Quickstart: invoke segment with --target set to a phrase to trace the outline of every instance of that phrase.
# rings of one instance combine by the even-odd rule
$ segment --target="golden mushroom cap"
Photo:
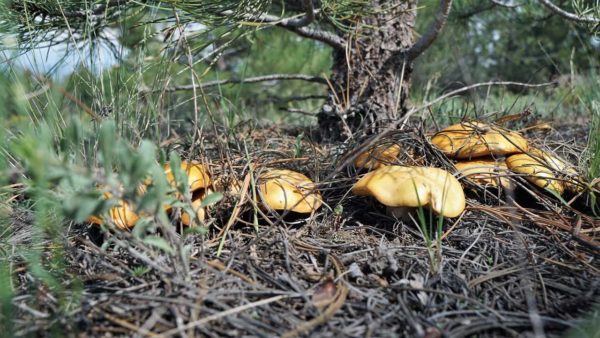
[[[263,205],[275,210],[288,210],[300,213],[310,213],[317,210],[322,204],[322,199],[320,194],[316,189],[316,185],[306,176],[300,173],[294,171],[283,169],[269,169],[259,175],[258,182],[258,188]]]
[[[110,217],[118,228],[123,229],[133,228],[139,219],[138,215],[134,211],[127,202],[120,201],[119,206],[110,209],[109,212]]]
[[[134,211],[127,202],[120,200],[117,205],[109,210],[109,216],[117,228],[124,230],[128,229],[133,228],[139,219],[138,215]],[[89,223],[99,225],[104,224],[104,220],[96,216],[89,216],[87,220]]]
[[[358,168],[364,168],[369,170],[373,169],[377,169],[383,166],[389,165],[391,163],[397,158],[400,153],[401,148],[399,144],[382,144],[374,147],[365,151],[358,155],[354,161],[354,166]]]
[[[532,183],[539,187],[549,189],[559,194],[563,193],[565,189],[576,192],[581,189],[575,181],[570,178],[579,176],[569,163],[556,156],[537,148],[532,148],[528,153],[512,155],[506,158],[506,163],[509,169],[515,173],[526,174],[525,178]],[[557,174],[562,174],[568,176],[563,179],[558,177]]]
[[[498,161],[492,158],[483,158],[478,160],[462,161],[454,164],[455,166],[460,173],[467,178],[479,184],[495,187],[501,186],[508,189],[514,188],[514,184],[508,177],[509,171],[505,161]]]
[[[104,223],[104,221],[100,218],[96,216],[92,215],[90,217],[89,215],[86,221],[91,224],[100,225]]]
[[[362,177],[352,188],[354,195],[373,196],[381,203],[389,207],[410,207],[429,206],[437,213],[446,217],[456,217],[462,213],[466,205],[464,192],[461,185],[455,177],[443,169],[428,167],[385,166],[369,173]]]
[[[198,219],[202,221],[204,220],[206,215],[206,211],[201,206],[203,199],[204,195],[202,198],[198,198],[192,201],[192,208],[195,212]],[[183,212],[181,213],[181,217],[180,219],[181,223],[187,226],[191,226],[192,224],[192,220],[190,216],[187,212]]]
[[[432,137],[431,142],[445,154],[450,157],[460,159],[464,159],[484,156],[499,155],[505,155],[524,152],[528,150],[528,141],[518,133],[513,131],[479,122],[464,122],[458,124],[452,125],[444,129],[437,133]]]
[[[206,188],[211,185],[211,180],[207,169],[201,164],[195,162],[181,161],[181,169],[185,172],[188,177],[188,184],[192,192],[197,190]],[[169,163],[167,163],[164,168],[164,170],[168,183],[174,186],[175,184],[175,178]]]

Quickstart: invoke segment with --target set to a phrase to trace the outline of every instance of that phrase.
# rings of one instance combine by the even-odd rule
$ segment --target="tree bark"
[[[330,80],[332,87],[326,103],[319,114],[319,130],[322,138],[336,140],[350,137],[360,130],[370,134],[375,133],[390,122],[395,120],[407,112],[412,64],[402,57],[400,52],[412,46],[414,42],[414,28],[416,16],[416,0],[370,0],[375,13],[368,17],[361,18],[354,31],[347,32],[345,38],[348,43],[346,50],[334,50],[332,72]]]

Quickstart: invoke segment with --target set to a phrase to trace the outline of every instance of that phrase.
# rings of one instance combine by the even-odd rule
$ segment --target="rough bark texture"
[[[334,62],[332,70],[331,81],[333,88],[319,116],[319,127],[322,137],[328,139],[347,138],[360,129],[370,133],[375,132],[383,126],[403,115],[406,111],[412,65],[404,63],[398,52],[409,48],[414,42],[413,34],[416,15],[416,0],[372,0],[372,7],[377,13],[369,17],[362,18],[355,31],[347,33],[346,40],[350,42],[346,51],[335,50],[333,57]]]

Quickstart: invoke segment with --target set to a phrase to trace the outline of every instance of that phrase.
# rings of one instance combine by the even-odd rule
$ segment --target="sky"
[[[83,64],[92,72],[98,74],[118,63],[118,60],[106,44],[102,44],[93,49],[89,45],[81,46],[78,48],[73,47],[73,43],[63,43],[53,46],[40,48],[28,51],[24,53],[14,49],[5,49],[0,51],[0,65],[16,67],[24,70],[28,70],[39,74],[43,74],[54,79],[59,79],[68,75],[78,68]],[[118,49],[117,35],[109,32],[108,40],[114,43]]]

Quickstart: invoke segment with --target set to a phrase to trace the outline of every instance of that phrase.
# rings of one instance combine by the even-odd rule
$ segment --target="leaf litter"
[[[457,220],[445,220],[440,269],[432,272],[428,249],[415,223],[395,220],[370,199],[352,196],[349,191],[359,173],[344,164],[361,143],[338,146],[319,144],[305,136],[300,142],[296,137],[300,130],[240,130],[248,136],[243,144],[234,134],[218,136],[228,141],[226,150],[214,144],[204,144],[204,158],[219,158],[209,163],[212,176],[234,175],[245,187],[244,193],[216,198],[205,235],[167,229],[168,225],[158,224],[156,233],[141,241],[127,232],[106,232],[85,224],[72,224],[65,234],[66,284],[81,283],[74,302],[64,316],[53,290],[44,286],[18,257],[14,258],[16,326],[18,335],[41,334],[58,325],[62,331],[85,336],[192,337],[286,336],[351,337],[500,337],[533,336],[540,331],[550,338],[581,326],[583,318],[592,312],[600,294],[599,240],[600,226],[598,219],[534,187],[520,177],[514,177],[523,196],[507,196],[462,179],[468,198],[468,210]],[[273,213],[259,208],[252,180],[262,168],[272,166],[297,170],[314,179],[327,205],[309,216]],[[416,128],[409,132],[391,132],[379,142],[395,142],[405,148],[396,161],[404,165],[431,165],[453,171],[452,163],[429,144],[422,129]],[[564,130],[528,135],[572,161],[582,152],[581,130]],[[28,245],[32,222],[31,215],[15,215],[9,237],[14,245]],[[179,151],[191,148],[183,142],[173,144]],[[578,142],[565,141],[571,131]],[[197,154],[181,154],[192,159]]]

